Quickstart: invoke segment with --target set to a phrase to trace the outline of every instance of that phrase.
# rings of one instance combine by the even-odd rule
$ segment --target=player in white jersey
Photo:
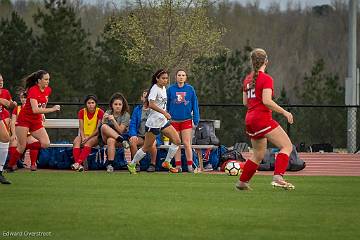
[[[180,137],[174,127],[170,123],[171,115],[166,111],[167,99],[166,87],[168,80],[168,72],[163,69],[159,69],[152,77],[152,85],[148,94],[147,100],[149,103],[150,113],[145,125],[145,138],[143,147],[138,150],[135,155],[132,161],[128,166],[128,169],[131,174],[136,174],[136,164],[140,162],[144,158],[146,154],[151,148],[156,140],[156,136],[162,132],[162,133],[168,137],[172,143],[169,148],[165,161],[162,163],[162,167],[169,169],[169,171],[176,174],[179,170],[173,167],[170,162],[176,153],[181,143]]]

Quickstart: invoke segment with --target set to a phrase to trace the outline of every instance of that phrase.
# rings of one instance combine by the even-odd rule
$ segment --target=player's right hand
[[[110,121],[114,121],[112,122],[116,121],[113,115],[108,115],[108,120]]]

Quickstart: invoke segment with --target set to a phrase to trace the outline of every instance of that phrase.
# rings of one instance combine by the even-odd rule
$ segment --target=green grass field
[[[14,183],[8,186],[0,185],[1,202],[0,239],[22,239],[26,238],[57,239],[211,239],[338,239],[360,239],[360,177],[287,177],[297,187],[293,192],[270,187],[271,176],[255,176],[252,183],[254,191],[242,192],[235,190],[234,184],[238,178],[224,175],[202,174],[169,174],[163,173],[131,175],[124,172],[111,174],[103,172],[88,172],[84,173],[40,171],[33,173],[24,171],[5,175]],[[26,232],[51,232],[50,236],[38,237],[6,237],[8,232]]]

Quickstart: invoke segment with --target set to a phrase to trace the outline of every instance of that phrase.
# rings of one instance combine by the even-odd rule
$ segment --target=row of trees
[[[56,0],[45,0],[41,3],[17,0],[14,4],[7,0],[0,0],[0,70],[6,81],[5,86],[13,91],[24,76],[40,68],[48,70],[53,80],[51,84],[55,90],[51,101],[81,101],[84,95],[91,92],[97,94],[104,103],[114,91],[124,92],[130,102],[136,102],[142,89],[148,87],[152,73],[156,68],[165,67],[174,70],[180,67],[188,70],[190,83],[196,87],[200,103],[241,103],[241,80],[250,71],[248,55],[253,47],[262,46],[268,51],[270,58],[270,73],[275,76],[278,100],[283,103],[298,102],[313,104],[344,104],[344,92],[343,85],[344,73],[342,64],[334,65],[330,74],[325,66],[333,61],[342,61],[343,57],[344,39],[338,42],[338,46],[322,41],[322,48],[310,40],[315,36],[319,39],[326,21],[335,17],[341,19],[331,22],[335,26],[344,19],[345,6],[337,1],[338,9],[327,12],[325,16],[306,10],[291,8],[282,13],[274,4],[268,11],[260,10],[256,4],[242,5],[221,1],[217,4],[204,0],[177,0],[149,1],[139,0],[118,10],[105,4],[98,6],[83,5],[78,1]],[[229,144],[243,135],[243,109],[230,111],[229,108],[204,108],[202,110],[202,117],[222,119],[220,138]],[[325,129],[325,125],[307,124],[314,115],[299,111],[298,122],[305,123],[301,130],[311,126]],[[326,28],[329,33],[324,37],[338,40],[339,35],[330,36],[332,29]],[[325,120],[334,117],[332,113],[323,113]],[[69,114],[74,115],[73,110],[63,112],[65,118]],[[343,117],[339,115],[339,125],[343,122]],[[311,134],[312,129],[307,129],[306,134]],[[296,32],[292,29],[296,21]],[[30,20],[28,12],[33,13]],[[99,22],[103,24],[100,32]],[[341,137],[339,145],[344,143]],[[315,134],[311,138],[319,136]]]
[[[6,79],[11,83],[9,87],[13,90],[19,84],[19,80],[27,74],[39,68],[47,69],[51,74],[54,80],[52,84],[56,90],[53,100],[75,101],[86,92],[95,92],[103,100],[107,99],[114,90],[114,86],[119,86],[119,90],[127,94],[130,101],[136,101],[140,91],[149,85],[151,74],[156,68],[162,67],[173,69],[181,66],[188,70],[196,58],[216,55],[221,46],[220,41],[221,33],[211,23],[206,15],[207,1],[167,1],[151,4],[144,4],[139,1],[139,5],[134,9],[121,11],[108,18],[103,30],[95,44],[91,43],[89,39],[90,34],[83,28],[81,20],[76,14],[76,6],[64,0],[45,0],[43,8],[39,7],[33,17],[37,33],[27,26],[25,22],[16,11],[12,12],[10,17],[1,19],[0,58],[1,70]]]

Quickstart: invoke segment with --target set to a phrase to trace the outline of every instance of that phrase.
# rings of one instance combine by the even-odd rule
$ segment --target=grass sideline
[[[8,186],[0,185],[1,202],[0,239],[22,239],[30,237],[5,237],[7,232],[51,232],[50,236],[32,237],[34,239],[185,239],[293,239],[360,239],[360,177],[303,177],[297,176],[287,178],[297,187],[293,192],[270,187],[271,176],[255,176],[251,185],[255,191],[243,192],[235,190],[234,184],[238,178],[217,174],[169,174],[159,173],[151,174],[143,173],[134,176],[124,172],[109,174],[102,172],[87,172],[83,173],[40,171],[27,173],[23,171],[5,175],[14,183]]]

